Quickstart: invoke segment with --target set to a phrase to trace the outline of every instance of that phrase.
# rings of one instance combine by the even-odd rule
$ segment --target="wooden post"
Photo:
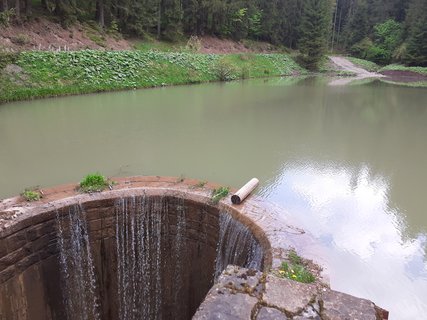
[[[258,186],[259,182],[258,178],[253,178],[234,194],[232,195],[231,200],[233,204],[239,204],[243,201],[244,201],[247,196]]]

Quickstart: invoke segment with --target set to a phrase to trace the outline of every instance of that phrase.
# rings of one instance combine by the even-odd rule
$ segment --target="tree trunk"
[[[47,0],[41,0],[41,4],[43,8],[43,9],[47,10],[48,8],[47,4]]]
[[[8,0],[2,0],[2,11],[7,11],[9,9],[8,6]]]
[[[98,0],[96,3],[96,18],[101,28],[104,28],[105,24],[105,11],[104,0]]]
[[[15,3],[15,15],[17,20],[19,21],[20,19],[20,0],[16,0]]]
[[[26,16],[30,16],[31,14],[31,4],[32,0],[26,0],[25,3],[25,12]]]
[[[158,11],[157,28],[157,39],[160,39],[161,33],[161,7],[162,1],[160,0],[158,0]]]

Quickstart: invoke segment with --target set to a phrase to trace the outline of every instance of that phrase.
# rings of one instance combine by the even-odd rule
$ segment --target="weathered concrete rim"
[[[244,205],[233,205],[229,196],[221,200],[217,205],[211,201],[211,190],[219,185],[210,183],[198,188],[199,180],[189,179],[181,179],[174,177],[152,177],[142,176],[111,179],[116,182],[112,190],[88,194],[79,192],[75,183],[42,190],[44,197],[39,201],[27,202],[20,196],[4,200],[0,204],[0,241],[10,235],[30,226],[42,223],[53,218],[57,210],[81,203],[84,208],[92,208],[101,206],[107,201],[113,202],[120,198],[144,195],[149,196],[163,196],[175,198],[182,198],[187,201],[194,202],[218,209],[218,212],[228,212],[236,220],[242,223],[249,228],[264,250],[264,269],[270,268],[272,264],[272,245],[267,232],[256,222],[257,218],[250,209],[252,208],[250,198]]]

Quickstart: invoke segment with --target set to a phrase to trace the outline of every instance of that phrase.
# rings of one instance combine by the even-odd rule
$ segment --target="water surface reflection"
[[[400,208],[391,206],[389,199],[390,182],[384,177],[372,175],[367,164],[357,169],[333,164],[317,164],[310,161],[283,166],[277,174],[260,192],[264,196],[282,205],[292,212],[297,213],[300,224],[324,244],[328,257],[328,271],[331,275],[331,287],[344,291],[351,286],[353,294],[364,297],[377,297],[375,303],[393,310],[392,319],[419,319],[421,310],[426,310],[425,295],[427,291],[427,271],[426,250],[427,238],[424,232],[409,238],[402,233],[407,227]],[[414,290],[411,295],[399,288],[410,287]]]
[[[287,78],[204,85],[176,87],[71,97],[0,105],[0,197],[6,197],[21,192],[23,188],[35,185],[48,186],[76,181],[89,172],[100,171],[108,175],[182,175],[238,187],[254,176],[262,182],[260,193],[284,207],[287,213],[283,220],[290,218],[312,233],[324,247],[332,285],[336,289],[373,300],[391,311],[391,319],[421,319],[427,314],[426,235],[425,192],[427,153],[427,90],[392,86],[377,82],[345,86],[328,86],[328,80],[316,78]]]

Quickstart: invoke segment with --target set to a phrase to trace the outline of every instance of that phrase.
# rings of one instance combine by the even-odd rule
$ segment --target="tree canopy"
[[[182,35],[210,35],[238,40],[245,38],[267,41],[293,49],[301,49],[303,56],[313,55],[314,48],[308,49],[310,40],[322,51],[326,48],[349,52],[359,57],[369,59],[379,63],[400,62],[410,64],[427,65],[427,0],[326,0],[322,1],[304,0],[0,0],[0,23],[10,19],[12,12],[18,22],[32,17],[37,9],[42,8],[48,14],[56,18],[66,27],[76,21],[94,20],[103,28],[116,29],[125,34],[140,36],[152,35],[168,40],[178,39]],[[318,11],[311,9],[321,4],[322,8]]]

